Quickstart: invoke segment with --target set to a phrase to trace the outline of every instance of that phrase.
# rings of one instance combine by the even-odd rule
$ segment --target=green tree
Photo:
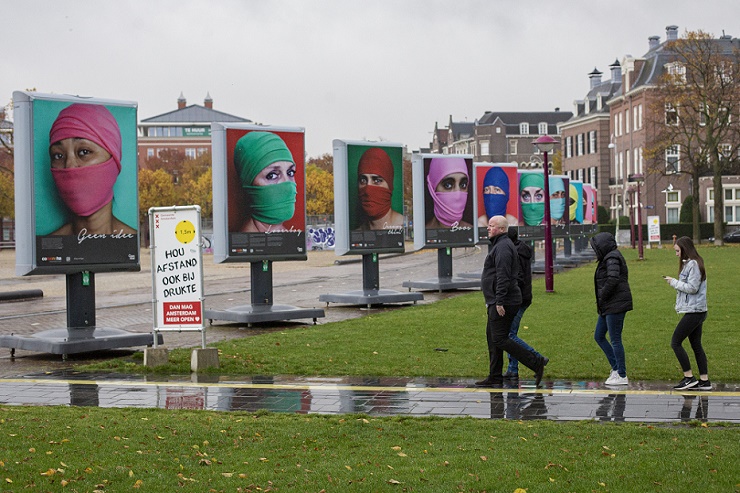
[[[692,217],[694,242],[700,241],[699,223],[700,219],[699,186],[699,177],[705,174],[713,175],[714,199],[714,228],[715,244],[721,245],[724,232],[724,212],[722,186],[722,176],[738,159],[738,148],[740,144],[740,130],[737,123],[740,113],[740,49],[736,39],[725,37],[718,39],[702,31],[688,32],[680,39],[666,43],[665,50],[672,60],[663,67],[665,71],[652,95],[653,99],[648,115],[654,133],[652,144],[645,148],[645,156],[651,164],[651,171],[665,173],[665,151],[674,146],[680,146],[680,170],[667,170],[673,172],[688,173],[691,177],[693,202]]]
[[[185,192],[182,195],[188,205],[199,205],[201,208],[201,217],[210,217],[213,211],[212,206],[212,173],[210,167],[194,179],[191,177],[184,179],[177,188]]]
[[[313,164],[309,164],[306,168],[306,179],[305,183],[306,189],[306,215],[328,215],[333,214],[334,201],[333,178],[332,173],[317,165]]]
[[[680,215],[679,220],[680,223],[691,223],[693,220],[693,195],[688,195],[682,204],[680,211]],[[700,215],[699,221],[701,221],[701,217]]]
[[[323,170],[328,172],[333,175],[333,157],[330,153],[325,153],[315,158],[309,158],[306,163],[306,167],[313,165]]]
[[[144,169],[139,171],[139,212],[140,230],[148,245],[149,238],[148,217],[149,208],[154,207],[164,207],[178,205],[183,205],[177,203],[177,196],[176,189],[171,176],[167,172],[162,169],[154,170]]]
[[[610,218],[609,213],[605,207],[601,205],[599,205],[597,211],[598,220],[598,224],[609,224],[610,222]]]

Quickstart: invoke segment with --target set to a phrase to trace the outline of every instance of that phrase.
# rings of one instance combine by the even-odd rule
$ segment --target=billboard
[[[474,163],[474,208],[477,219],[478,241],[487,241],[488,237],[487,226],[491,217],[498,215],[505,216],[510,226],[517,226],[519,221],[518,169],[516,164],[502,163]]]
[[[401,145],[386,142],[378,143],[363,141],[347,141],[338,139],[333,141],[335,232],[336,237],[335,254],[403,253],[404,249],[403,184],[403,149]]]
[[[14,92],[15,145],[16,275],[139,270],[138,192],[137,181],[137,103],[85,97],[51,95],[29,92]]]
[[[306,260],[305,175],[304,157],[305,153],[305,135],[304,128],[212,123],[214,261],[218,263],[227,261]]]
[[[598,222],[596,210],[595,191],[591,184],[583,184],[584,206],[584,224],[595,224]]]
[[[477,241],[476,220],[474,213],[472,177],[473,177],[473,165],[472,156],[461,155],[415,154],[412,160],[412,166],[414,206],[414,249],[471,246]]]

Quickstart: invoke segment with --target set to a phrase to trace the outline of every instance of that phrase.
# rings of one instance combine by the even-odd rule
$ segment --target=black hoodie
[[[520,289],[522,293],[522,305],[530,305],[532,300],[532,272],[531,265],[533,254],[532,248],[526,243],[518,239],[518,232],[516,227],[509,227],[507,234],[514,244],[517,251],[520,268],[520,275],[518,280]]]
[[[628,271],[626,263],[618,249],[613,234],[602,232],[597,234],[590,239],[590,244],[597,256],[598,263],[594,276],[594,281],[597,309],[599,315],[615,314],[629,311],[633,309],[632,297],[628,280]]]

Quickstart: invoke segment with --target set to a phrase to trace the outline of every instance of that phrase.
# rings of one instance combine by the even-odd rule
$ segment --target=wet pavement
[[[217,410],[255,412],[261,410],[309,414],[361,413],[372,416],[435,416],[525,420],[529,419],[664,422],[704,421],[740,423],[740,384],[718,384],[712,392],[672,392],[670,382],[633,382],[627,387],[606,388],[601,382],[546,381],[536,390],[532,381],[522,380],[513,388],[493,389],[476,388],[472,379],[406,378],[375,378],[216,377],[197,375],[157,379],[147,376],[84,374],[74,371],[73,364],[97,361],[131,353],[126,349],[69,356],[66,361],[59,356],[18,350],[12,358],[8,349],[0,348],[0,405],[48,405]],[[371,308],[318,302],[320,294],[352,291],[362,288],[362,265],[351,258],[336,258],[332,252],[310,252],[308,262],[274,262],[274,303],[289,303],[299,307],[324,308],[326,316],[317,323],[348,319],[386,310],[402,309],[403,303]],[[0,334],[29,335],[66,325],[65,276],[13,277],[8,253],[0,251],[0,289],[43,289],[43,299],[0,304]],[[97,274],[96,279],[96,319],[98,327],[111,327],[139,333],[152,332],[151,279],[148,252],[142,251],[142,272]],[[245,264],[214,264],[205,256],[204,261],[206,308],[222,309],[249,302],[249,266]],[[433,250],[380,258],[381,288],[405,291],[404,281],[427,279],[436,273],[438,255]],[[309,319],[248,326],[216,321],[205,330],[208,343],[312,324]],[[485,253],[480,248],[454,249],[453,258],[455,274],[474,274],[480,271]],[[164,333],[166,347],[199,347],[202,338],[199,332]],[[424,299],[417,303],[430,303],[471,290],[445,291],[424,291]]]
[[[584,420],[671,423],[692,421],[740,423],[740,385],[721,385],[712,391],[673,392],[669,383],[634,383],[625,388],[607,388],[598,382],[545,382],[541,388],[535,389],[532,381],[522,381],[509,388],[496,389],[476,388],[471,379],[316,377],[312,378],[262,377],[237,378],[193,376],[189,378],[160,380],[139,376],[103,374],[84,374],[70,370],[0,380],[0,405],[46,405],[148,408],[254,412],[262,410],[276,412],[306,414],[340,414],[353,413],[371,416],[429,416],[524,420]]]

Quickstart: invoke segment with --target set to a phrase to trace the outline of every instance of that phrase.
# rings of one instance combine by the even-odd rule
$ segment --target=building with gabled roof
[[[193,104],[188,106],[185,96],[181,93],[177,101],[177,109],[172,111],[141,120],[138,126],[138,140],[139,166],[146,167],[147,160],[159,156],[164,151],[181,153],[186,159],[194,159],[203,154],[211,151],[211,123],[217,122],[224,123],[251,123],[251,120],[233,115],[213,109],[213,99],[207,94],[203,105]]]

